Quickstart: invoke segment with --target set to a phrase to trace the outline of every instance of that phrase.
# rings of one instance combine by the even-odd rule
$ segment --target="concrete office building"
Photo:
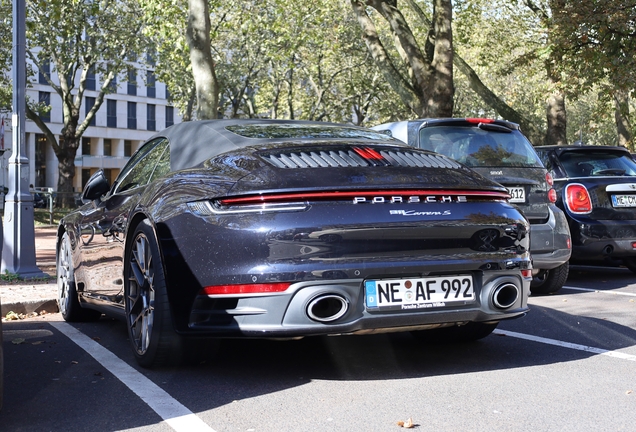
[[[132,64],[127,74],[118,76],[113,86],[114,92],[105,95],[104,101],[92,122],[83,135],[75,160],[76,172],[74,180],[74,192],[80,192],[87,179],[98,169],[103,169],[109,179],[114,180],[129,158],[142,143],[156,132],[181,121],[178,111],[168,102],[169,96],[165,85],[155,81],[153,71]],[[29,163],[29,183],[37,189],[44,188],[57,189],[58,173],[58,162],[53,150],[47,143],[44,135],[35,123],[27,119],[25,128],[26,136],[25,150]],[[62,100],[48,83],[44,75],[50,73],[50,67],[39,71],[32,81],[26,93],[30,100],[42,102],[51,106],[50,113],[41,117],[58,139],[63,126]],[[94,104],[100,87],[100,76],[90,75],[88,81],[81,110],[81,120]],[[4,114],[4,148],[10,150],[12,139],[11,114]],[[4,186],[7,180],[8,160],[11,151],[6,151],[0,159],[0,186]],[[57,81],[57,76],[53,73],[53,79]]]

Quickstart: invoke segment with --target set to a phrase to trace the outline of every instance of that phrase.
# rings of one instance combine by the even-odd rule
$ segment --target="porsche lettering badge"
[[[377,196],[372,198],[362,197],[357,197],[353,198],[353,204],[368,203],[376,204],[387,203],[439,203],[462,202],[467,202],[466,196],[426,196],[422,197],[418,196]]]

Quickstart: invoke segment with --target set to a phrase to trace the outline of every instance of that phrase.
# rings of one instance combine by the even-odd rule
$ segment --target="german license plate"
[[[636,207],[636,195],[613,195],[611,196],[613,207]]]
[[[475,301],[475,295],[472,275],[459,275],[455,276],[447,276],[401,279],[365,280],[365,288],[366,304],[368,309],[404,310],[443,307],[451,303]]]
[[[508,202],[515,203],[525,203],[525,188],[521,187],[507,187],[508,191],[511,196],[511,197]]]

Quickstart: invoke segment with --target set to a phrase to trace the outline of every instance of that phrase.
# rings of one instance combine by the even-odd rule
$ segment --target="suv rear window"
[[[470,167],[543,167],[531,144],[519,131],[513,130],[508,132],[502,131],[485,130],[474,127],[442,126],[432,126],[421,129],[419,142],[421,148],[433,151],[450,157]]]
[[[628,175],[631,176],[636,175],[636,162],[625,154],[617,153],[593,151],[578,152],[576,151],[564,152],[560,157],[561,164],[569,177],[575,177]]]

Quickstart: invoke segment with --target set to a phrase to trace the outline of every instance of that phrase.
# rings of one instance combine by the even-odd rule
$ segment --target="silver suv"
[[[567,264],[571,254],[570,231],[564,214],[555,204],[557,196],[552,186],[552,176],[548,173],[528,139],[521,133],[517,124],[501,120],[465,118],[450,118],[446,119],[421,119],[388,123],[377,126],[372,129],[386,133],[412,146],[433,151],[450,157],[506,187],[511,195],[509,202],[518,206],[530,223],[530,247],[534,270],[531,291],[535,294],[546,294],[558,291],[566,281],[569,269]]]

